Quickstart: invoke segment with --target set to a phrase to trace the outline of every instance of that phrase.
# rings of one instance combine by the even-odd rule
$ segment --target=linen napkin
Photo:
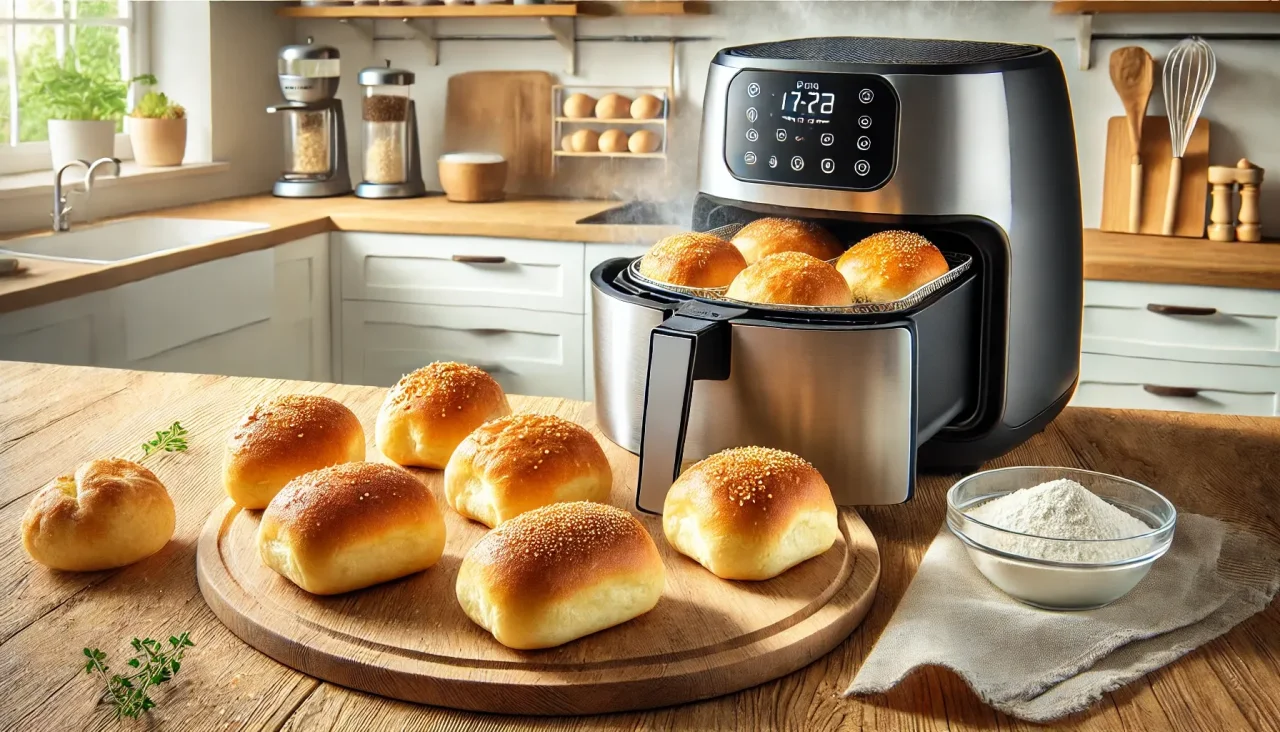
[[[1218,636],[1267,606],[1280,588],[1280,548],[1221,521],[1200,515],[1180,513],[1172,546],[1131,593],[1108,606],[1091,611],[1061,612],[1041,610],[1016,601],[988,582],[970,560],[962,543],[943,524],[889,623],[857,673],[845,695],[884,693],[922,665],[938,665],[953,669],[988,705],[1017,718],[1042,723],[1085,709],[1112,690],[1170,662]]]

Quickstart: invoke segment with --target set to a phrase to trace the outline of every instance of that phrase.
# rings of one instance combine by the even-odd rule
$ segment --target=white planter
[[[49,141],[53,168],[56,170],[67,163],[79,159],[90,163],[103,157],[113,157],[114,151],[115,121],[52,120],[48,121]]]

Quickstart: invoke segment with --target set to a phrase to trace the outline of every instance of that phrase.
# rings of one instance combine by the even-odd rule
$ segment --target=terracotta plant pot
[[[91,163],[99,158],[114,156],[115,121],[56,120],[52,119],[47,122],[52,163],[54,171],[73,160],[84,160]]]
[[[186,118],[176,119],[158,119],[131,117],[127,121],[135,159],[138,165],[145,167],[164,167],[181,165],[184,157],[187,135],[187,122]]]

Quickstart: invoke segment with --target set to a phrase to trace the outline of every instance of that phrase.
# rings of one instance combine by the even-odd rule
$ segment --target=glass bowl
[[[1084,610],[1105,606],[1129,593],[1146,575],[1153,563],[1167,552],[1173,537],[1176,521],[1176,508],[1159,493],[1134,481],[1102,473],[1071,468],[1022,466],[978,472],[955,483],[947,493],[947,520],[950,530],[963,542],[974,565],[994,585],[1021,602],[1048,610]],[[1058,479],[1072,479],[1102,499],[1144,522],[1151,530],[1137,536],[1114,540],[1075,540],[1040,537],[1002,529],[969,516],[966,512],[1006,494]]]

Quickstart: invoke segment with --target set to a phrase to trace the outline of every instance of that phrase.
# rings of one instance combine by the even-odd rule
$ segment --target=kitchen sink
[[[673,226],[688,225],[690,207],[667,203],[658,203],[643,201],[632,201],[579,220],[577,224],[622,225],[664,225]]]
[[[268,224],[256,222],[169,218],[136,218],[94,226],[76,228],[69,232],[27,237],[0,242],[0,253],[24,257],[98,264],[119,263],[162,252],[210,242],[268,228]]]

